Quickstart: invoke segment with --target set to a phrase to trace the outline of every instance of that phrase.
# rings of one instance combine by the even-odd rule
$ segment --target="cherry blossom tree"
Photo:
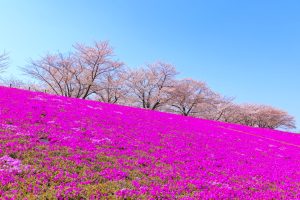
[[[125,83],[127,79],[126,75],[126,71],[123,69],[119,69],[104,74],[96,85],[95,90],[96,97],[95,98],[99,101],[103,102],[112,103],[124,104],[127,100],[127,96],[128,90],[125,86]]]
[[[259,108],[258,106],[251,104],[243,104],[236,107],[237,112],[236,113],[236,119],[237,123],[249,126],[253,126],[254,127],[257,125],[256,120],[256,113],[258,112]]]
[[[169,91],[170,97],[169,110],[170,110],[176,113],[179,113],[185,116],[199,116],[204,107],[209,105],[213,100],[213,96],[216,94],[203,82],[198,81],[191,79],[185,79],[177,81],[176,82],[173,88]]]
[[[170,99],[169,90],[174,87],[174,78],[177,73],[175,67],[170,64],[162,62],[155,62],[157,63],[147,65],[145,68],[141,68],[136,70],[130,70],[127,74],[126,86],[127,86],[129,92],[128,95],[128,99],[130,100],[130,104],[136,106],[153,110],[156,110],[167,104]]]
[[[237,105],[235,108],[235,114],[233,115],[235,120],[234,123],[237,123],[249,126],[264,128],[275,129],[281,128],[284,129],[292,129],[296,128],[295,125],[295,121],[294,117],[290,115],[286,112],[276,108],[269,106],[264,105],[248,104],[245,104],[241,105]]]
[[[49,54],[36,61],[32,61],[28,67],[22,68],[25,73],[38,80],[46,87],[49,92],[60,95],[85,99],[96,92],[97,86],[105,74],[113,71],[121,67],[123,63],[113,60],[113,50],[108,42],[96,42],[93,46],[89,46],[82,44],[73,45],[75,51],[65,55],[60,53],[56,54]]]
[[[287,129],[292,129],[296,128],[295,124],[295,120],[294,117],[293,117],[286,112],[282,110],[274,108],[270,106],[261,105],[258,110],[256,114],[256,122],[258,127],[265,128],[276,129],[280,128]]]
[[[229,122],[235,122],[235,116],[236,110],[235,106],[236,106],[233,102],[233,98],[226,97],[219,94],[214,94],[216,95],[211,96],[209,104],[202,104],[198,106],[201,111],[201,113],[200,117],[203,118],[211,120]]]

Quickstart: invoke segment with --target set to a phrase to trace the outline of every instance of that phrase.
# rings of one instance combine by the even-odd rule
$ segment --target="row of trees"
[[[233,104],[233,99],[225,97],[213,91],[203,82],[191,79],[176,80],[176,76],[178,73],[173,65],[162,62],[151,63],[137,69],[132,69],[128,68],[121,62],[115,59],[113,51],[108,42],[97,42],[93,46],[89,46],[82,44],[77,44],[73,46],[73,52],[66,54],[59,53],[46,55],[38,60],[32,60],[28,66],[22,68],[22,71],[36,80],[37,84],[25,84],[18,80],[12,79],[6,80],[6,84],[14,84],[15,87],[29,87],[34,90],[43,91],[63,96],[87,99],[95,99],[104,102],[140,107],[153,110],[157,110],[182,114],[180,115],[191,116],[258,127],[275,129],[278,128],[295,128],[295,122],[294,118],[285,112],[270,106],[246,104],[242,105]],[[0,55],[0,71],[6,67],[7,59],[7,54]]]

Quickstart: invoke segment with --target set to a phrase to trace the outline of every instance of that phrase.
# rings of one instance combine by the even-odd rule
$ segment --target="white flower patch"
[[[280,147],[279,150],[283,151],[287,149],[286,147]]]
[[[80,130],[80,128],[72,127],[74,128],[70,128],[73,130],[77,132],[81,131]]]
[[[88,105],[87,106],[88,108],[96,110],[102,110],[102,108],[100,107],[95,107]]]
[[[13,172],[21,173],[24,170],[28,170],[29,168],[29,166],[27,165],[22,165],[20,160],[12,158],[6,155],[0,158],[0,171],[6,171],[10,173]]]
[[[9,124],[3,124],[1,125],[3,129],[13,130],[17,130],[18,128],[18,126]]]
[[[215,185],[222,187],[220,188],[225,188],[230,189],[232,188],[228,185],[230,184],[224,183],[223,183],[216,181],[211,181],[208,183],[214,186]]]
[[[263,152],[262,151],[264,150],[257,148],[254,149],[257,151]]]
[[[29,136],[31,136],[35,134],[28,131],[25,132],[17,132],[14,134],[18,135]]]
[[[234,152],[238,155],[246,156],[245,155],[245,154],[238,152]]]
[[[61,139],[66,140],[72,137],[70,137],[70,136],[66,136]]]
[[[61,99],[57,99],[55,98],[51,100],[61,102],[63,101]]]
[[[111,139],[107,138],[104,138],[100,139],[91,139],[92,143],[97,144],[101,144],[107,142],[108,143],[112,143]]]
[[[45,99],[40,96],[36,96],[30,99],[36,100],[45,101],[47,100]]]

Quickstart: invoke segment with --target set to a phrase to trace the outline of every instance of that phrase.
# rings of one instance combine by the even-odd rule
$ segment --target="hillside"
[[[7,197],[13,199],[55,198],[63,199],[174,199],[300,199],[300,135],[285,132],[241,126],[146,110],[91,101],[63,97],[15,89],[0,87],[0,199]]]

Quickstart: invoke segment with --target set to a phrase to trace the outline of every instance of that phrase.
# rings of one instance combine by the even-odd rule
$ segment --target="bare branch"
[[[0,73],[2,73],[7,69],[8,63],[8,58],[9,60],[8,54],[4,52],[5,53],[0,54]]]

